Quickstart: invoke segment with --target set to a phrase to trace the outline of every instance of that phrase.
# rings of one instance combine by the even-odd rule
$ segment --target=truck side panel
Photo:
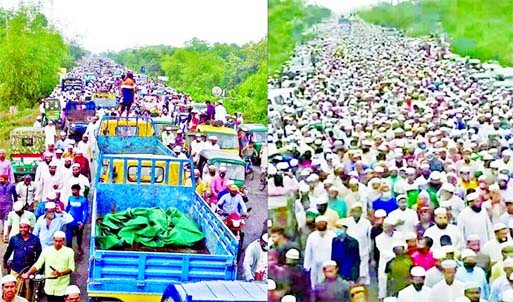
[[[174,154],[168,148],[161,144],[157,137],[132,137],[129,139],[123,137],[113,136],[99,136],[97,139],[98,149],[104,154],[143,154],[166,155],[174,156]]]

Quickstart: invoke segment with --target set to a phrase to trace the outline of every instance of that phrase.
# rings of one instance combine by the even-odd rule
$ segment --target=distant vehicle
[[[89,73],[85,73],[83,77],[84,80],[86,85],[92,82],[96,81],[96,74],[91,72],[87,72]]]
[[[49,121],[53,121],[54,125],[59,128],[62,127],[61,113],[61,104],[59,99],[55,98],[48,98],[43,100],[45,112],[45,121],[43,121],[43,126],[47,124],[48,122]]]
[[[82,79],[76,78],[66,78],[62,80],[61,85],[61,89],[62,91],[73,90],[78,90],[82,91],[84,87],[84,82]]]
[[[76,141],[81,140],[82,135],[85,133],[87,126],[92,120],[96,114],[96,108],[95,103],[91,101],[87,102],[77,102],[73,101],[66,103],[65,114],[67,127],[69,131],[70,137]]]

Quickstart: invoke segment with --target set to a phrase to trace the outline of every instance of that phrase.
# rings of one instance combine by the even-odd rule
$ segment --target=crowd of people
[[[270,208],[269,301],[355,301],[414,302],[513,301],[513,180],[512,91],[492,85],[494,80],[475,80],[472,75],[484,71],[483,65],[446,59],[451,52],[435,40],[404,38],[401,34],[358,21],[326,24],[317,38],[299,47],[281,77],[269,78],[269,90],[295,86],[295,95],[284,96],[284,106],[269,106],[269,204]]]

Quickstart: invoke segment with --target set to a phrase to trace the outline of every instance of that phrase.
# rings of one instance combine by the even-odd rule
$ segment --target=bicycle
[[[268,183],[267,174],[267,170],[265,169],[262,170],[260,177],[260,182],[259,191],[264,191],[266,188]]]
[[[40,274],[30,275],[29,280],[32,285],[32,289],[27,288],[27,284],[23,278],[21,278],[22,272],[17,277],[17,292],[16,294],[23,297],[27,296],[22,294],[27,292],[31,290],[30,299],[26,299],[32,302],[36,302],[43,301],[44,293],[44,286],[45,280],[50,279],[57,279],[57,276],[47,276]],[[31,268],[29,266],[28,268],[22,271],[26,271]]]

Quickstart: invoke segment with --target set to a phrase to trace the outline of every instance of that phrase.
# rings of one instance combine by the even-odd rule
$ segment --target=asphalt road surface
[[[258,190],[260,175],[258,167],[254,167],[256,170],[254,180],[248,180],[247,183],[249,202],[248,200],[247,206],[252,208],[250,215],[246,222],[246,226],[244,230],[246,234],[244,240],[244,249],[250,243],[255,240],[258,239],[262,231],[263,225],[267,218],[267,189],[262,192]],[[91,227],[90,223],[86,225],[84,233],[84,241],[83,245],[84,255],[78,256],[75,252],[76,266],[76,272],[73,273],[71,279],[71,283],[80,287],[82,291],[83,295],[82,301],[87,302],[87,293],[88,266],[89,250],[89,244]],[[243,280],[243,274],[242,265],[244,254],[242,254],[238,267],[238,278]],[[3,257],[7,245],[0,240],[0,253]],[[92,193],[89,197],[90,203],[90,211],[91,209]],[[74,243],[74,248],[76,248],[76,240]],[[3,274],[5,275],[7,271],[3,270]]]

